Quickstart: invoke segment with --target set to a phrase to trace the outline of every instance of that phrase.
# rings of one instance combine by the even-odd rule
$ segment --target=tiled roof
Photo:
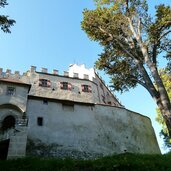
[[[19,80],[17,80],[10,78],[0,78],[0,81],[5,82],[13,83],[18,84],[28,85],[29,87],[30,84],[25,83]]]

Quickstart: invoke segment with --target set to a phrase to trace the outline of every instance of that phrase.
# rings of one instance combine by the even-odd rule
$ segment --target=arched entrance
[[[8,129],[16,127],[15,126],[15,121],[16,123],[14,116],[8,115],[10,116],[6,116],[2,122],[1,130],[4,131],[8,130]]]
[[[3,119],[3,120],[1,124],[0,130],[1,132],[2,133],[10,129],[15,127],[15,123],[16,121],[14,117],[15,116],[9,115],[7,116]],[[0,160],[5,160],[7,159],[8,151],[9,144],[10,140],[9,139],[5,139],[7,140],[0,141]]]
[[[22,110],[17,106],[10,104],[3,104],[1,105],[0,106],[0,160],[6,160],[8,158],[9,152],[9,143],[11,147],[11,142],[10,140],[13,135],[13,130],[10,129],[16,128],[15,127],[18,121],[18,119],[22,118],[23,114]]]

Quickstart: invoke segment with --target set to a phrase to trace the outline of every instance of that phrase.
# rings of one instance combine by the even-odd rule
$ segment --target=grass
[[[171,163],[170,165],[171,157],[171,153],[167,153],[169,154],[159,155],[153,155],[131,154],[124,154],[116,155],[105,157],[95,160],[82,160],[64,159],[60,159],[50,158],[46,159],[42,158],[36,158],[28,157],[10,160],[2,161],[0,161],[0,171],[54,171],[171,171]]]

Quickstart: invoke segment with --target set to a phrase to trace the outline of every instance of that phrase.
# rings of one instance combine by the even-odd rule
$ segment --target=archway
[[[4,131],[8,130],[8,129],[16,127],[15,126],[16,121],[14,117],[15,116],[9,115],[7,116],[6,116],[2,122],[1,130]]]

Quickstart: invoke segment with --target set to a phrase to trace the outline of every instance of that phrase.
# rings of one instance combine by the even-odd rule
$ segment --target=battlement
[[[6,69],[6,71],[3,71],[3,68],[0,68],[0,78],[8,78],[19,79],[23,76],[33,74],[36,72],[40,72],[42,73],[56,75],[68,77],[74,78],[85,79],[92,81],[94,80],[95,76],[95,72],[93,68],[87,69],[84,64],[82,65],[71,64],[68,71],[63,71],[63,74],[61,75],[59,74],[59,70],[55,69],[52,70],[52,72],[48,72],[48,69],[43,67],[42,67],[40,71],[37,71],[37,67],[35,66],[31,66],[29,70],[26,72],[21,74],[19,71],[16,71],[12,72],[11,69]]]
[[[6,71],[3,71],[3,68],[0,68],[0,78],[8,78],[19,79],[23,74],[24,76],[24,73],[21,75],[19,71],[14,71],[14,73],[12,73],[11,69],[6,69]]]

